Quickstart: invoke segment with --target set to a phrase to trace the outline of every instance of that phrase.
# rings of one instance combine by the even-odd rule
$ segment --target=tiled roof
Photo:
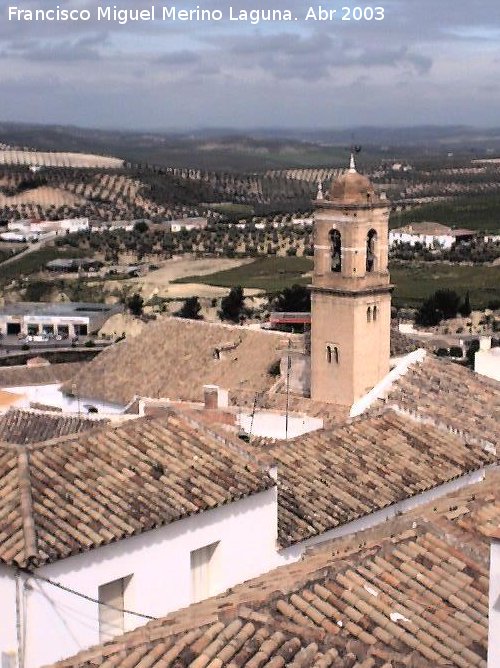
[[[486,504],[492,517],[500,524],[500,472],[494,472],[484,481],[456,492],[413,512],[409,518],[397,518],[378,528],[319,546],[301,561],[281,568],[232,589],[226,593],[167,616],[57,664],[58,668],[137,668],[174,666],[178,668],[285,668],[432,668],[442,665],[464,668],[486,668],[488,601],[488,565],[489,543],[478,530],[477,518]],[[462,517],[471,518],[464,525]]]
[[[446,235],[451,233],[453,229],[448,226],[435,222],[422,221],[424,222],[415,222],[399,228],[395,228],[390,231],[393,233],[426,234],[427,235]]]
[[[411,366],[408,371],[394,383],[386,398],[386,403],[395,406],[438,424],[445,425],[452,430],[465,434],[467,438],[490,443],[498,449],[500,445],[500,383],[472,371],[450,361],[427,354],[422,361]]]
[[[175,400],[201,400],[203,384],[215,384],[227,389],[243,389],[257,392],[266,391],[276,380],[269,372],[270,366],[280,358],[280,346],[287,334],[254,330],[175,318],[164,318],[146,326],[139,336],[125,340],[105,350],[90,362],[65,386],[68,391],[75,389],[81,397],[121,404],[128,404],[135,395],[153,397],[163,397]],[[222,351],[218,360],[216,349]]]
[[[196,425],[178,416],[172,415],[159,419],[145,418],[133,420],[119,426],[109,426],[83,434],[55,439],[46,443],[28,446],[0,445],[0,561],[24,565],[30,556],[36,564],[49,562],[161,526],[190,515],[219,506],[271,487],[274,483],[260,467],[238,451],[238,444],[199,430]]]
[[[264,450],[278,463],[279,538],[281,546],[287,546],[309,538],[440,485],[457,477],[497,461],[497,456],[481,444],[468,443],[457,436],[428,424],[423,424],[388,410],[380,414],[358,418],[335,429],[315,431],[287,442],[278,441]]]
[[[391,326],[390,337],[390,353],[391,357],[398,357],[409,353],[422,346],[421,342],[417,343],[409,337],[401,333],[397,328]]]
[[[12,409],[0,417],[0,442],[13,443],[19,445],[44,441],[58,437],[90,430],[103,425],[103,421],[88,419],[60,414],[50,414]]]
[[[11,367],[0,367],[0,387],[12,387],[30,385],[50,384],[64,382],[71,378],[81,370],[85,365],[85,363],[77,362],[71,363],[51,364],[47,366],[39,366],[31,367],[27,365]]]

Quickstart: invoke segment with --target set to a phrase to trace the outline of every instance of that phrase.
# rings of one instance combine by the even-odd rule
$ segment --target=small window
[[[108,640],[124,632],[124,603],[126,587],[130,581],[131,576],[118,579],[102,585],[98,587],[99,610],[99,634],[101,642]]]
[[[331,259],[331,271],[335,273],[340,273],[342,270],[342,241],[340,232],[334,229],[330,231]]]
[[[376,230],[372,229],[367,233],[366,244],[366,271],[369,272],[376,270],[376,254],[377,234]]]
[[[326,346],[326,357],[327,361],[329,364],[333,363],[338,364],[339,362],[339,351],[337,346],[333,346],[329,344],[329,345]]]
[[[376,304],[373,308],[373,321],[376,321],[377,319],[378,310]]]
[[[191,586],[192,602],[197,602],[206,599],[214,593],[214,558],[219,541],[190,552]]]
[[[367,309],[367,322],[371,322],[372,318],[372,313],[370,305]]]

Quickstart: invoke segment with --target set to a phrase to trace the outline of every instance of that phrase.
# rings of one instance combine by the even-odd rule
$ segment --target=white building
[[[0,335],[20,336],[46,334],[51,335],[59,335],[63,337],[86,336],[99,330],[110,316],[122,310],[122,306],[96,303],[74,302],[18,302],[0,307]]]
[[[177,233],[181,231],[203,230],[207,227],[208,223],[207,218],[201,217],[191,217],[189,218],[184,218],[173,220],[169,222],[170,230],[173,233]]]
[[[6,667],[8,659],[19,653],[19,664],[27,668],[45,665],[172,611],[223,591],[276,565],[277,501],[275,482],[262,467],[242,456],[233,445],[201,433],[184,419],[172,415],[158,419],[136,419],[119,426],[100,426],[88,432],[48,441],[46,447],[1,444],[2,482],[7,485],[10,476],[15,484],[3,491],[0,536],[0,599],[2,603],[2,622],[0,626],[0,654]]]
[[[408,244],[414,247],[417,243],[427,248],[435,248],[448,249],[458,241],[463,241],[472,239],[476,233],[470,230],[462,229],[453,229],[447,226],[432,222],[422,222],[420,223],[414,223],[398,228],[393,229],[389,231],[389,246],[392,247],[399,244]]]
[[[8,230],[25,236],[28,239],[37,238],[43,234],[54,233],[57,235],[69,234],[81,231],[85,231],[89,229],[89,219],[84,217],[79,218],[67,219],[52,221],[45,221],[34,219],[28,219],[16,221],[12,221],[8,223]]]
[[[500,664],[500,644],[499,640],[500,636],[500,526],[497,530],[492,532],[492,540],[490,552],[489,602],[489,612],[488,619],[489,623],[488,640],[488,668],[497,668]]]
[[[491,347],[491,337],[482,337],[480,340],[480,350],[475,353],[474,360],[474,370],[478,373],[498,381],[500,381],[500,347]]]

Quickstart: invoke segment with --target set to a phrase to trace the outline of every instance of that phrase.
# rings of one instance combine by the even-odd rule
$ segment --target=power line
[[[110,604],[103,602],[88,595],[84,594],[62,584],[37,574],[32,573],[31,571],[24,570],[22,571],[34,579],[41,581],[86,600],[109,608],[119,612],[139,617],[150,620],[157,620],[158,618],[153,616],[126,609],[119,608]]]

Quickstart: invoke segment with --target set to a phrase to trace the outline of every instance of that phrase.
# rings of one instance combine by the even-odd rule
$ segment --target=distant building
[[[28,219],[16,221],[12,221],[8,223],[8,230],[25,236],[29,239],[39,237],[40,235],[52,232],[58,235],[74,233],[80,231],[84,231],[89,229],[89,218],[81,218],[65,219],[53,221],[46,221],[35,219]]]
[[[188,231],[195,230],[199,230],[206,229],[208,222],[207,218],[203,217],[193,217],[191,218],[186,218],[178,219],[170,221],[170,229],[172,233],[176,233],[184,230]]]
[[[459,241],[469,241],[477,235],[475,231],[464,229],[454,229],[436,222],[423,222],[419,223],[414,223],[398,228],[393,229],[389,233],[389,246],[392,247],[399,244],[407,244],[414,246],[418,243],[427,248],[436,248],[449,249],[454,244]]]
[[[19,232],[15,232],[9,231],[11,232],[5,232],[0,234],[0,240],[6,242],[12,242],[14,243],[25,242],[29,240],[26,235]]]
[[[121,306],[93,303],[73,302],[65,303],[27,302],[18,302],[20,303],[9,304],[0,309],[0,334],[5,335],[36,335],[44,333],[50,335],[60,335],[64,337],[85,336],[100,329],[108,318],[115,313],[121,310]]]
[[[68,273],[81,271],[88,272],[97,272],[104,266],[103,262],[90,258],[69,258],[63,259],[59,258],[51,261],[46,264],[46,269],[51,272]]]
[[[91,231],[94,232],[115,231],[117,230],[132,231],[134,227],[136,221],[120,220],[113,221],[103,221],[93,222],[91,226]]]

